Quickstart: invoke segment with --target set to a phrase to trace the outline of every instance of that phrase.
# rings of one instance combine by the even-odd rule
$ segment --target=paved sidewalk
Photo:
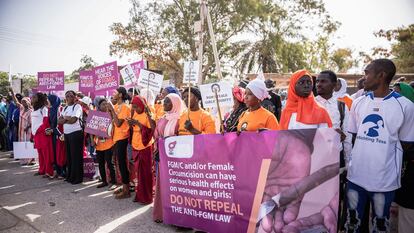
[[[161,224],[157,224],[152,221],[152,205],[144,206],[132,202],[132,198],[121,200],[115,200],[111,192],[106,189],[97,189],[97,181],[91,181],[76,185],[72,185],[60,180],[52,180],[32,175],[37,171],[37,167],[20,166],[19,162],[9,158],[10,153],[0,153],[0,232],[16,232],[20,233],[31,232],[63,232],[67,233],[74,232],[163,232],[176,232],[174,227]]]

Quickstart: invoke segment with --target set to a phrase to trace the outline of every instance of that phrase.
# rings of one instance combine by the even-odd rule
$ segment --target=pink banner
[[[234,133],[223,135],[205,135],[172,137],[159,141],[161,186],[164,223],[188,227],[210,232],[271,232],[276,227],[282,232],[302,232],[316,230],[315,232],[336,232],[337,221],[339,181],[339,134],[331,129],[311,129],[307,130],[267,131],[259,133],[253,132],[244,132],[239,136]],[[284,219],[275,217],[275,212],[290,217]]]
[[[79,91],[83,93],[88,95],[88,94],[93,92],[95,91],[94,82],[94,76],[95,72],[92,70],[89,71],[87,70],[83,71],[80,71],[79,74]]]
[[[108,63],[94,68],[95,80],[95,91],[98,93],[104,93],[107,91],[115,90],[119,85],[119,74],[118,70],[117,63],[115,60],[114,62]]]
[[[104,112],[91,110],[88,114],[85,127],[85,132],[94,135],[105,138],[109,138],[111,134],[112,127],[112,119],[108,112]]]
[[[38,72],[38,88],[37,86],[38,91],[44,92],[55,91],[63,91],[64,89],[64,73],[63,71],[59,71],[57,72]]]

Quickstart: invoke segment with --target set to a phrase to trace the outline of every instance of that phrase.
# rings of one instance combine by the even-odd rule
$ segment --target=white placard
[[[217,107],[215,96],[215,90],[217,90],[218,99],[220,106],[220,107],[233,106],[234,104],[233,96],[232,91],[232,87],[229,83],[225,81],[221,81],[221,82],[202,85],[201,84],[200,89],[202,97],[203,107],[208,108],[213,107]]]
[[[17,94],[17,93],[21,93],[22,91],[21,87],[22,83],[22,79],[12,79],[12,86],[13,92]]]
[[[31,142],[13,142],[13,150],[14,158],[17,159],[37,158],[38,158],[38,154],[37,149],[34,148],[34,144]]]
[[[136,77],[133,69],[129,63],[128,65],[124,67],[124,68],[120,70],[120,72],[124,81],[124,86],[129,87],[129,86],[133,86],[136,81]]]
[[[163,75],[158,74],[147,70],[141,69],[137,84],[141,89],[144,88],[148,88],[154,92],[155,93],[159,93],[161,89],[163,82]]]
[[[183,79],[184,84],[189,84],[187,83],[191,82],[191,84],[196,84],[198,83],[199,73],[199,61],[188,61],[184,63],[184,81]]]

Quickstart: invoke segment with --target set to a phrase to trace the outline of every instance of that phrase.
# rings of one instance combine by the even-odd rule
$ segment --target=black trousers
[[[97,159],[99,164],[99,170],[101,178],[103,183],[108,183],[106,177],[106,171],[105,162],[110,172],[111,181],[109,181],[113,184],[115,184],[116,183],[114,166],[112,162],[113,151],[111,147],[110,149],[103,151],[96,151],[97,155]]]
[[[129,171],[127,165],[127,151],[128,139],[124,139],[124,140],[117,141],[114,147],[114,148],[116,151],[116,155],[118,159],[118,164],[119,170],[121,174],[122,182],[124,184],[129,184]]]
[[[83,166],[83,144],[84,135],[82,130],[68,134],[64,134],[65,140],[67,160],[67,181],[73,184],[83,183],[83,171],[84,173]]]

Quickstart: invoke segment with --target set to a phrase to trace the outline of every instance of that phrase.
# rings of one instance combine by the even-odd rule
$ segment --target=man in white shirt
[[[389,232],[389,212],[391,203],[394,199],[395,191],[400,187],[401,167],[403,157],[413,153],[414,143],[414,106],[408,99],[389,89],[389,85],[396,72],[396,68],[393,62],[387,59],[378,59],[371,62],[365,69],[365,88],[373,91],[354,100],[349,117],[348,130],[353,136],[354,145],[349,160],[347,197],[348,215],[345,227],[347,232],[359,232],[364,212],[365,202],[370,201],[372,205],[372,224],[374,232]]]

